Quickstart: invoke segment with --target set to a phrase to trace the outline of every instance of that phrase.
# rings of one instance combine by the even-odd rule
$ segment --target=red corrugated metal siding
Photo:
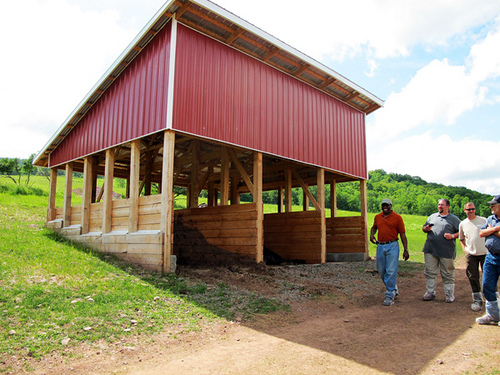
[[[367,178],[364,114],[325,94],[252,58],[183,26],[179,24],[176,57],[173,128],[182,131],[301,161],[363,178]]]
[[[166,128],[167,92],[169,66],[171,25],[169,23],[158,35],[117,79],[59,146],[51,153],[50,165],[54,166],[107,148],[162,129]]]

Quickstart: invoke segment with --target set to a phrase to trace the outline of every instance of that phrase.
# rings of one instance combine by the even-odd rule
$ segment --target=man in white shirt
[[[459,230],[459,238],[462,248],[466,255],[467,266],[466,271],[472,290],[473,303],[471,305],[472,311],[480,311],[483,306],[483,301],[481,293],[481,283],[479,266],[483,267],[487,251],[484,238],[479,237],[480,227],[486,222],[486,218],[476,215],[475,206],[473,202],[469,202],[464,205],[464,210],[468,217],[460,223]]]

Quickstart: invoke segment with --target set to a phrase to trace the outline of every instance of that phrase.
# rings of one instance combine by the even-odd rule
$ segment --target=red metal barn
[[[156,271],[169,272],[175,260],[186,262],[263,261],[264,246],[286,259],[301,259],[308,263],[322,263],[328,260],[361,260],[367,258],[366,187],[367,172],[365,134],[365,116],[383,105],[382,101],[338,74],[209,1],[174,0],[166,3],[73,112],[37,157],[35,164],[52,168],[47,225],[74,240]],[[360,181],[362,216],[336,217],[336,183]],[[71,205],[73,171],[84,174],[82,204]],[[279,200],[277,213],[263,214],[262,191],[276,190]],[[55,205],[57,169],[66,169],[65,196],[62,208]],[[187,187],[187,209],[174,210],[174,186]],[[292,190],[300,187],[304,195],[304,210],[292,213]],[[126,181],[127,199],[113,198],[113,185],[119,179]],[[325,216],[325,184],[330,184],[332,217]],[[198,198],[203,190],[208,197],[208,207],[199,207]],[[240,196],[246,192],[252,195],[253,203],[240,204]],[[317,186],[317,194],[311,194],[309,186]]]

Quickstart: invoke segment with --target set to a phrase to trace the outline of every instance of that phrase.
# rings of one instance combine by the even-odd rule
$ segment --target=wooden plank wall
[[[304,211],[300,212],[293,212],[270,214],[264,214],[264,246],[284,258],[290,260],[294,259],[299,260],[303,260],[310,264],[314,264],[321,263],[321,220],[319,212],[315,211]]]
[[[112,212],[111,217],[112,215],[111,226],[111,231],[128,231],[128,222],[130,211],[129,205],[130,201],[129,199],[117,199],[112,201]]]
[[[99,202],[97,203],[91,203],[90,208],[90,215],[89,232],[101,232],[102,230],[103,212],[103,202]]]
[[[143,196],[139,198],[139,217],[138,230],[157,230],[160,228],[161,216],[161,194],[156,194],[158,195]]]
[[[226,261],[247,259],[255,262],[257,251],[257,207],[255,203],[224,206],[220,206],[179,210],[174,211],[174,253],[180,262],[212,262],[217,263]]]
[[[360,216],[358,217],[335,217],[326,219],[326,224],[327,242],[326,240],[327,253],[365,253],[365,245],[367,238],[367,230],[364,218]]]

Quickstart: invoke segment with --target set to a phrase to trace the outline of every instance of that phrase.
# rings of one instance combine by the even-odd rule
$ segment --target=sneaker
[[[474,301],[471,305],[471,309],[476,312],[482,310],[483,304],[483,302],[481,301]]]
[[[455,301],[455,299],[454,295],[446,295],[445,302],[447,303],[451,303]]]
[[[499,323],[499,320],[494,318],[490,315],[489,314],[485,314],[485,315],[479,318],[476,318],[476,322],[481,325],[484,325],[495,324]]]
[[[391,298],[388,296],[387,296],[384,298],[383,305],[388,306],[390,306],[394,304],[393,298]]]
[[[427,291],[423,296],[422,298],[424,301],[428,301],[432,300],[436,298],[436,296],[435,292],[431,292]]]
[[[394,298],[397,298],[399,295],[399,293],[397,289],[394,291]]]

